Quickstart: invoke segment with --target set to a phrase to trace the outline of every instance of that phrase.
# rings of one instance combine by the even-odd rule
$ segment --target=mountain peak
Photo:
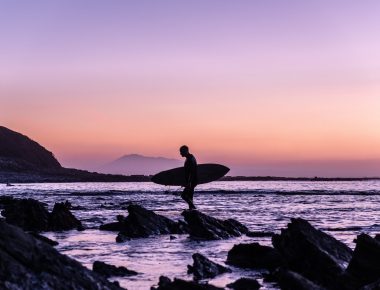
[[[135,175],[150,175],[165,170],[170,169],[174,167],[178,167],[183,165],[183,161],[177,159],[169,158],[158,156],[146,156],[135,153],[127,154],[107,164],[98,170],[99,172],[106,173],[118,174]]]

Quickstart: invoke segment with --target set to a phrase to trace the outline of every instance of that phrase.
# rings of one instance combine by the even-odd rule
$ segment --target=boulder
[[[46,243],[36,239],[19,228],[4,222],[0,221],[0,289],[42,289],[46,290],[65,289],[78,289],[103,290],[123,289],[109,281],[83,266],[78,262],[62,254]]]
[[[353,277],[358,283],[358,286],[363,286],[375,282],[380,279],[380,242],[373,238],[365,234],[360,234],[356,240],[356,246],[351,260],[349,265],[347,269],[347,273]]]
[[[279,251],[271,247],[267,246],[263,246],[258,243],[252,243],[248,244],[242,244],[234,245],[232,249],[228,252],[227,263],[238,267],[247,268],[263,268],[273,270],[278,267],[284,265],[284,261]]]
[[[152,287],[151,290],[223,290],[223,288],[216,287],[212,285],[206,284],[200,284],[196,282],[192,281],[187,281],[180,279],[175,278],[172,282],[168,277],[162,276],[159,279],[158,288]]]
[[[70,212],[70,203],[66,201],[65,203],[56,203],[51,213],[46,209],[45,204],[33,199],[13,199],[7,201],[1,214],[5,217],[5,221],[11,224],[18,226],[27,231],[58,231],[75,229],[83,229],[81,222]]]
[[[327,287],[334,288],[339,288],[336,284],[340,280],[340,276],[344,273],[346,266],[349,262],[352,256],[352,250],[346,245],[327,234],[314,228],[310,223],[302,219],[298,218],[292,220],[286,229],[281,230],[281,234],[272,236],[272,242],[274,246],[284,258],[290,270],[300,273],[303,276],[317,284]]]
[[[231,272],[231,270],[221,265],[211,261],[204,256],[198,253],[196,253],[192,255],[193,261],[193,266],[188,265],[188,274],[193,274],[195,280],[200,280],[209,278],[213,278],[220,274],[226,273],[227,272]]]
[[[120,222],[122,227],[122,228],[118,235],[117,241],[122,241],[129,238],[140,238],[147,237],[152,235],[169,234],[181,234],[185,233],[184,229],[177,222],[173,221],[166,217],[157,214],[152,211],[146,209],[141,206],[134,204],[130,204],[127,209],[128,209],[129,215]]]
[[[204,214],[197,210],[185,210],[182,214],[184,218],[188,225],[188,230],[191,238],[195,239],[214,240],[221,239],[225,239],[233,237],[238,237],[248,232],[248,228],[239,222],[235,220],[231,219],[225,220],[221,220]]]
[[[113,265],[107,264],[103,262],[99,261],[95,261],[93,264],[93,271],[99,274],[108,278],[108,277],[115,276],[130,276],[137,275],[138,273],[134,271],[130,270],[123,266],[117,267]]]
[[[58,242],[50,239],[36,232],[30,232],[29,234],[33,236],[33,237],[50,245],[51,246],[55,246],[59,244]]]
[[[4,209],[1,213],[5,218],[6,222],[20,227],[25,230],[32,231],[47,231],[49,228],[49,213],[44,204],[36,200],[32,199],[13,199],[12,201],[8,201],[5,205]]]
[[[49,217],[49,229],[53,231],[61,231],[75,229],[82,230],[83,228],[82,223],[70,212],[70,208],[71,204],[70,203],[66,201],[65,203],[55,203],[53,210],[50,214]]]
[[[252,278],[239,278],[239,279],[232,283],[226,285],[227,288],[230,288],[236,290],[256,290],[260,288],[261,286],[257,280]]]
[[[279,285],[282,290],[326,290],[326,288],[324,288],[316,284],[299,274],[295,272],[283,269],[278,270],[280,271],[276,271],[274,275]]]

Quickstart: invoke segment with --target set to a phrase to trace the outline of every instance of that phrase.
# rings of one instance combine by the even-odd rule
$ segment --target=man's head
[[[189,149],[188,146],[184,145],[180,147],[180,154],[182,157],[186,157],[189,153]]]

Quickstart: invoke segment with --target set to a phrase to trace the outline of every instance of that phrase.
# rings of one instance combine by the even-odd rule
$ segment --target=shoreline
[[[110,183],[133,182],[151,182],[151,175],[122,175],[102,174],[90,172],[83,173],[83,171],[72,170],[70,175],[64,174],[63,175],[57,174],[50,174],[38,172],[0,172],[0,184],[10,184],[41,183],[80,183],[84,182],[93,183]],[[308,177],[288,177],[266,176],[225,176],[217,181],[229,182],[236,181],[263,181],[261,182],[269,181],[297,181],[320,182],[338,182],[371,181],[380,180],[380,177],[316,177],[312,178]]]

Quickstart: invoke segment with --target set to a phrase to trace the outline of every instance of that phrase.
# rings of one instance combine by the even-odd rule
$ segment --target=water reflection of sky
[[[189,240],[186,235],[178,235],[172,241],[168,236],[164,236],[133,240],[120,244],[115,242],[116,233],[98,231],[98,227],[101,223],[113,221],[117,214],[127,214],[126,207],[130,201],[138,203],[149,209],[173,219],[182,219],[181,213],[186,207],[177,195],[165,193],[160,186],[149,183],[77,183],[73,184],[27,184],[10,187],[0,184],[0,194],[19,197],[32,197],[47,203],[50,210],[55,202],[69,200],[74,207],[73,213],[83,222],[87,229],[81,232],[75,231],[48,233],[46,235],[60,242],[58,250],[78,260],[90,268],[95,260],[99,260],[120,266],[125,266],[140,273],[134,277],[116,279],[128,289],[148,289],[157,282],[160,275],[191,279],[187,273],[187,265],[192,263],[192,254],[198,251],[214,261],[224,264],[228,252],[235,243],[258,241],[263,244],[270,244],[270,238],[250,238],[244,237],[221,241],[197,242]],[[354,247],[353,240],[360,231],[373,235],[380,231],[380,195],[376,194],[380,189],[380,181],[366,181],[364,182],[218,182],[200,186],[195,196],[195,203],[202,212],[220,218],[234,218],[245,224],[253,231],[272,231],[277,232],[287,224],[292,217],[301,217],[307,219],[314,225],[325,230],[338,239]],[[233,268],[233,272],[217,277],[209,282],[215,285],[224,286],[242,276],[259,277],[258,271],[249,271]],[[265,284],[264,289],[273,289],[273,285]],[[279,191],[286,194],[267,194]],[[321,194],[314,194],[317,190]]]

